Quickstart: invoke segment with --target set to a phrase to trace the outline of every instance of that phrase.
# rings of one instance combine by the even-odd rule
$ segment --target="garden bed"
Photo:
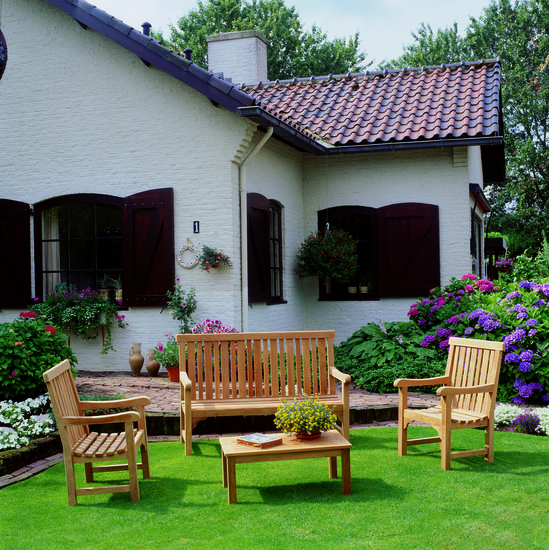
[[[27,466],[32,463],[49,457],[55,454],[62,452],[62,447],[59,434],[55,433],[47,436],[37,438],[30,441],[29,445],[16,449],[0,451],[0,476],[7,475]]]

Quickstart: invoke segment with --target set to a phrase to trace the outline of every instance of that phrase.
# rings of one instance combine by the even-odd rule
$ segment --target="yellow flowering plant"
[[[301,398],[295,398],[291,401],[283,402],[277,409],[274,420],[275,426],[287,435],[309,435],[332,429],[337,421],[337,417],[328,405],[318,400],[317,396],[309,396],[305,395]]]

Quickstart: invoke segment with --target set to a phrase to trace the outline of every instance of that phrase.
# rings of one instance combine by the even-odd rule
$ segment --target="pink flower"
[[[12,371],[11,374],[12,377],[17,377],[20,375],[14,371]]]
[[[45,332],[49,332],[53,335],[57,334],[56,333],[56,331],[54,327],[49,325],[45,328]]]

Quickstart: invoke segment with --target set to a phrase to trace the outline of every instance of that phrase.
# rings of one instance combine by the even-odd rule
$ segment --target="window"
[[[381,297],[415,297],[428,294],[430,289],[440,284],[440,265],[438,219],[438,206],[416,203],[404,203],[386,206],[378,209],[359,206],[341,206],[318,211],[319,230],[324,230],[327,224],[349,232],[358,242],[359,266],[355,280],[346,284],[336,283],[327,288],[320,284],[320,300],[360,300],[377,299]],[[356,291],[364,281],[368,281],[368,291],[363,293]]]
[[[104,284],[103,280],[109,278],[108,286],[121,286],[124,306],[148,306],[165,305],[165,291],[173,287],[174,277],[173,189],[155,189],[124,198],[93,194],[80,194],[57,197],[34,205],[35,296],[43,297],[62,282],[80,288],[100,289]],[[0,199],[0,253],[11,260],[14,270],[3,270],[0,292],[0,307],[23,307],[31,303],[30,221],[31,205]]]
[[[106,288],[122,278],[122,198],[97,195],[76,195],[69,197],[60,197],[45,201],[37,206],[35,211],[36,229],[36,264],[37,278],[40,271],[42,279],[37,281],[37,295],[42,297],[51,292],[61,283],[78,288]]]
[[[1,30],[0,31],[0,80],[2,77],[7,64],[7,47],[6,43],[5,38]]]
[[[247,197],[248,249],[248,299],[250,303],[259,302],[265,302],[269,304],[283,303],[282,223],[282,208],[280,204],[257,193],[249,193]]]
[[[477,216],[473,210],[471,210],[471,235],[470,248],[472,264],[471,272],[479,277],[483,277],[483,266],[481,262],[482,256],[482,239],[483,235],[482,226],[482,220]]]

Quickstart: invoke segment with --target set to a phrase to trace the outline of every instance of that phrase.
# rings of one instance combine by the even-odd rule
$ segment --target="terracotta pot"
[[[132,343],[129,349],[129,362],[132,372],[132,376],[139,376],[144,363],[144,358],[141,352],[141,343]]]
[[[151,377],[155,377],[159,375],[158,374],[160,368],[160,364],[154,357],[154,350],[149,348],[147,355],[146,367],[148,372]]]
[[[178,366],[172,367],[174,366],[170,367],[166,367],[167,373],[168,371],[169,380],[172,382],[178,382],[179,380],[179,368]]]
[[[322,434],[322,433],[323,432],[319,431],[311,434],[297,434],[296,432],[296,438],[299,439],[308,440],[315,439],[319,438]]]

